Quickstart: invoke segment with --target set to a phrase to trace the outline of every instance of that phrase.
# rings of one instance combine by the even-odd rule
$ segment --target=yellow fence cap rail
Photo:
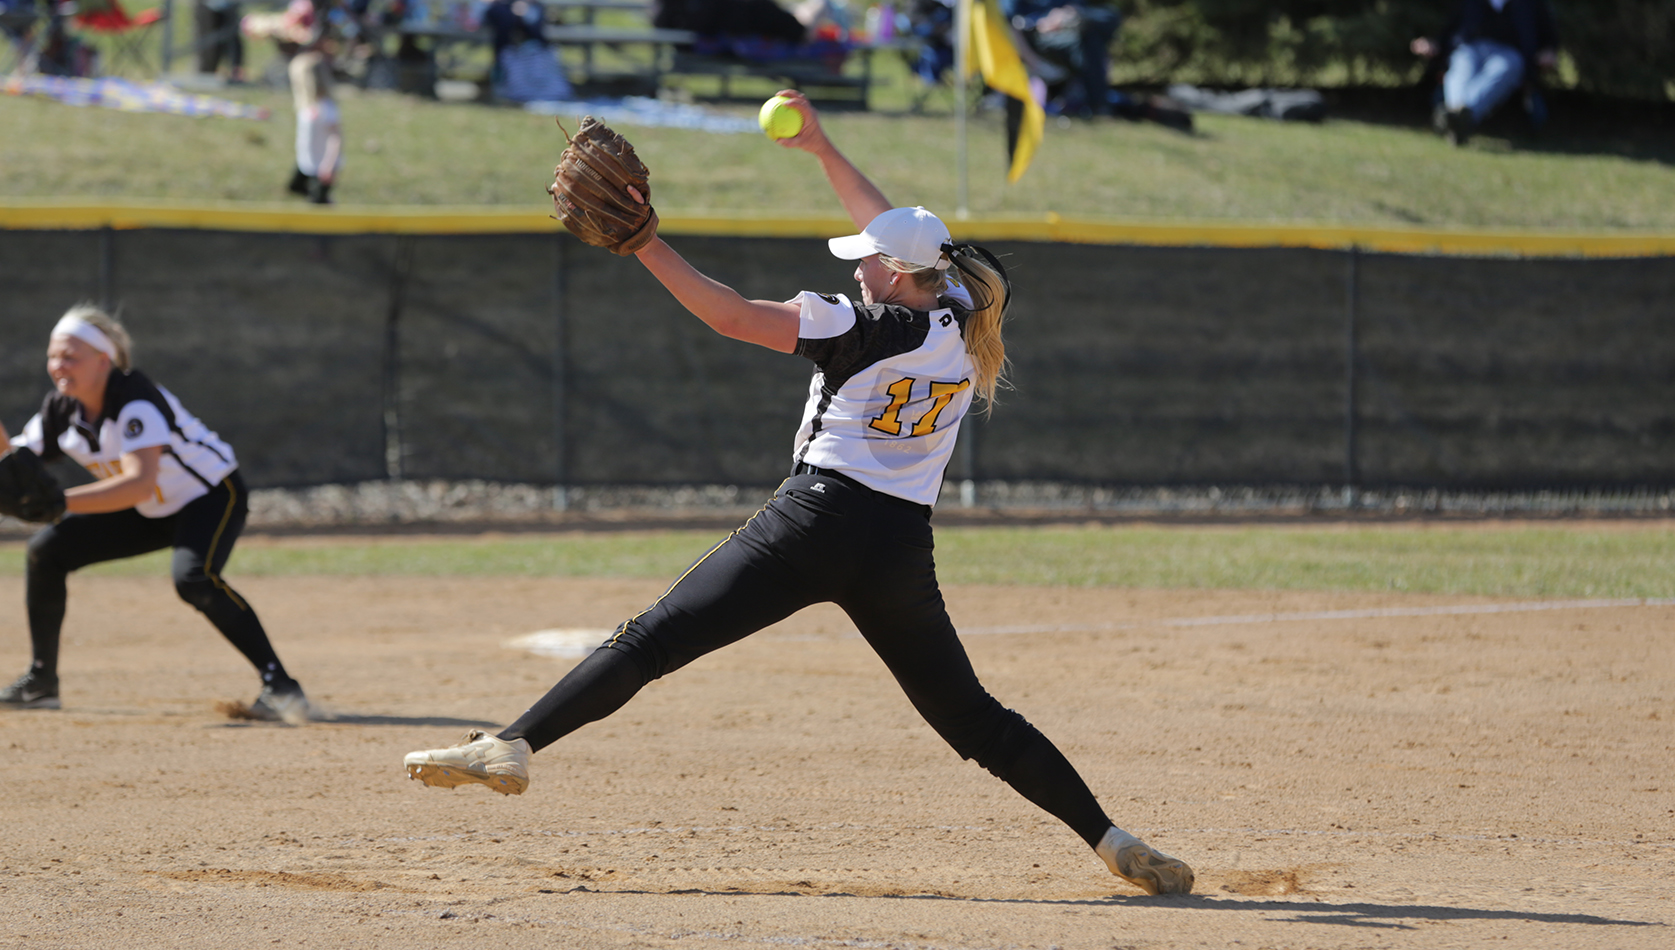
[[[451,207],[310,206],[293,203],[220,203],[190,204],[130,201],[28,201],[0,198],[0,229],[24,230],[177,229],[319,234],[452,234],[543,232],[558,226],[537,208]]]
[[[1182,247],[1362,249],[1373,252],[1483,256],[1578,257],[1675,256],[1675,233],[1657,233],[1400,227],[1323,223],[1069,217],[1047,214],[946,218],[956,239],[971,241],[1008,241]],[[464,207],[312,206],[277,203],[186,204],[157,202],[0,199],[0,230],[188,229],[338,235],[363,234],[477,234],[552,233],[561,229],[542,204],[519,207]],[[853,232],[853,224],[843,215],[794,215],[668,210],[659,212],[663,234],[790,238],[823,238]]]
[[[1045,239],[1065,243],[1126,244],[1157,246],[1258,247],[1287,247],[1333,249],[1358,248],[1372,252],[1482,256],[1623,257],[1675,255],[1675,233],[1603,232],[1509,229],[1430,228],[1299,222],[1160,221],[1080,218],[1070,219],[1050,215],[1038,225]],[[992,239],[1022,237],[1030,228],[1024,221],[1011,226],[1001,221],[970,222],[971,226]]]

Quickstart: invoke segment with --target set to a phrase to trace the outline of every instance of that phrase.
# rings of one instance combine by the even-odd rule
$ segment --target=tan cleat
[[[1101,840],[1095,850],[1111,871],[1151,895],[1170,894],[1186,894],[1191,892],[1195,879],[1192,869],[1180,860],[1163,854],[1116,827],[1112,827]]]
[[[410,779],[417,779],[430,786],[452,789],[460,785],[471,783],[482,784],[497,792],[508,795],[523,793],[528,785],[527,765],[531,750],[525,739],[508,742],[478,730],[470,730],[458,744],[447,748],[418,751],[407,754],[404,760]]]

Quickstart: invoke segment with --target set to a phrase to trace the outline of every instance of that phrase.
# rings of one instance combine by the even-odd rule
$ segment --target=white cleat
[[[1170,894],[1186,894],[1191,892],[1195,879],[1192,869],[1182,861],[1157,851],[1138,839],[1113,826],[1105,835],[1095,849],[1111,871],[1151,895]]]
[[[470,730],[458,744],[447,748],[418,751],[407,754],[404,760],[410,779],[417,779],[430,786],[452,789],[463,784],[473,783],[485,785],[497,792],[508,795],[521,794],[528,786],[527,763],[532,750],[524,738],[508,742],[478,730]]]
[[[283,722],[294,726],[306,724],[312,717],[311,706],[300,686],[293,681],[279,687],[265,686],[257,698],[246,709],[244,717],[258,721]]]

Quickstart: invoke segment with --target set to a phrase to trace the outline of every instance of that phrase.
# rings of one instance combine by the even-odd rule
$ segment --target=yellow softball
[[[790,100],[782,96],[776,96],[766,100],[759,113],[759,125],[768,137],[775,140],[789,138],[798,134],[803,129],[803,115],[790,104]]]

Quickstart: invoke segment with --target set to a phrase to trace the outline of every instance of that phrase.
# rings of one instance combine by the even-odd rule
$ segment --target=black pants
[[[1095,845],[1111,823],[1071,764],[1035,727],[994,699],[981,685],[948,616],[936,581],[928,509],[874,492],[839,475],[805,474],[787,479],[764,509],[690,567],[656,603],[630,620],[500,736],[527,739],[536,750],[618,709],[647,683],[817,602],[834,602],[843,609],[894,676],[916,710],[963,758],[973,759]]]
[[[206,74],[215,73],[224,57],[230,69],[236,73],[242,68],[244,48],[240,32],[241,10],[237,4],[230,4],[220,9],[213,9],[200,2],[196,6],[194,12],[199,71]]]
[[[291,682],[254,611],[220,576],[248,514],[247,491],[237,470],[207,493],[168,517],[148,518],[131,509],[111,513],[70,516],[39,531],[28,544],[26,594],[35,669],[56,677],[61,628],[66,609],[68,573],[95,563],[129,557],[173,547],[172,576],[179,596],[198,610],[257,668],[266,684]]]
[[[290,192],[298,195],[307,197],[311,203],[322,204],[329,204],[331,185],[322,181],[318,177],[305,174],[300,168],[294,170],[293,176],[287,188]]]

